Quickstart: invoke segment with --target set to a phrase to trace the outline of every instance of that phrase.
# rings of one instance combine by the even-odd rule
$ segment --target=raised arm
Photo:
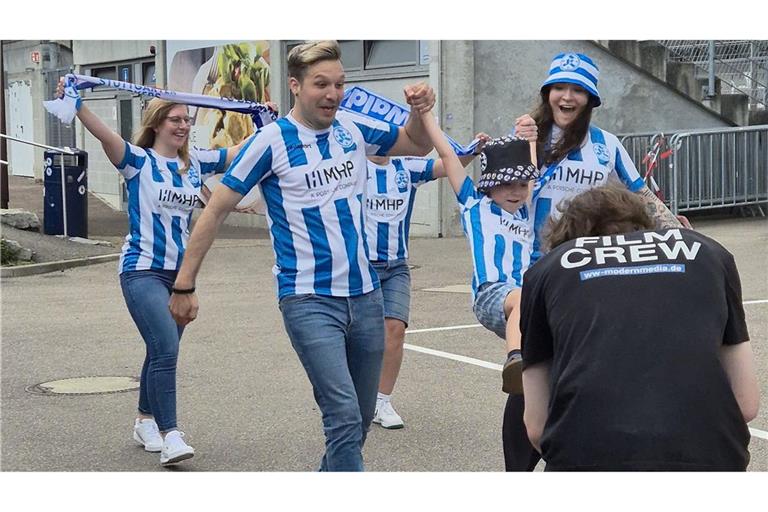
[[[221,225],[228,215],[242,198],[241,194],[223,185],[216,187],[208,204],[194,226],[173,289],[182,290],[194,290],[196,279],[204,258],[211,246]],[[185,325],[192,321],[196,318],[198,310],[198,300],[196,293],[173,293],[168,306],[175,321],[180,325]]]
[[[431,112],[421,113],[421,119],[426,132],[439,155],[442,167],[452,187],[457,195],[459,194],[466,177],[464,166],[447,141],[444,136]]]
[[[399,128],[397,140],[389,152],[389,156],[423,156],[429,153],[434,147],[426,131],[420,114],[431,111],[435,103],[435,97],[433,89],[425,83],[421,83],[408,86],[404,89],[406,100],[412,109],[404,127]]]
[[[88,107],[81,103],[77,113],[78,118],[84,126],[94,137],[100,141],[107,157],[113,165],[117,166],[121,163],[125,155],[125,141],[121,136],[107,126],[101,119],[88,109]],[[64,96],[64,78],[60,78],[55,94],[58,99]]]
[[[480,141],[473,154],[460,157],[459,158],[460,163],[466,168],[482,150],[487,141],[488,141],[492,138],[483,132],[481,132],[475,135],[475,139],[479,139]],[[433,178],[442,178],[447,176],[444,166],[441,159],[437,159],[433,167]]]

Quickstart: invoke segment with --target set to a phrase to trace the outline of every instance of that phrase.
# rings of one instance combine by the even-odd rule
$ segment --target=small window
[[[133,81],[132,78],[133,73],[132,72],[132,65],[128,64],[118,66],[118,72],[119,80],[125,82],[130,83]]]
[[[365,69],[417,65],[419,62],[419,41],[403,41],[390,40],[386,41],[365,41],[366,60]]]
[[[131,140],[133,135],[132,100],[130,99],[119,100],[120,118],[119,122],[120,124],[120,135],[125,140]]]
[[[342,58],[342,64],[346,72],[347,71],[355,71],[363,69],[363,49],[361,43],[358,39],[357,41],[339,41]]]
[[[94,68],[92,71],[92,76],[105,79],[112,80],[117,80],[117,70],[115,66],[108,66],[110,67]]]
[[[149,63],[142,63],[142,85],[154,86],[156,85],[155,64],[151,62]]]

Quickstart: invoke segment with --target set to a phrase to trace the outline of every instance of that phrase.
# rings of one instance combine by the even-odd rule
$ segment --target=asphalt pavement
[[[33,394],[27,390],[36,384],[76,377],[107,376],[137,377],[145,348],[122,300],[115,261],[43,274],[2,279],[2,379],[2,431],[0,462],[2,471],[169,471],[160,467],[157,454],[146,453],[130,439],[137,398],[136,391],[70,396]],[[323,452],[321,420],[309,383],[285,333],[275,297],[272,250],[263,230],[237,228],[237,235],[217,239],[205,262],[197,284],[201,306],[200,316],[184,333],[178,371],[179,424],[198,453],[173,471],[313,471]],[[392,401],[407,425],[402,430],[388,431],[373,425],[364,452],[366,467],[372,471],[502,471],[501,421],[506,395],[501,392],[500,366],[504,350],[500,339],[477,325],[466,288],[471,268],[465,240],[453,239],[414,239],[411,243],[413,288],[412,311],[404,362]],[[768,471],[768,270],[768,220],[726,218],[694,222],[696,228],[720,241],[735,255],[742,279],[746,313],[757,362],[764,404],[753,423],[750,471]]]

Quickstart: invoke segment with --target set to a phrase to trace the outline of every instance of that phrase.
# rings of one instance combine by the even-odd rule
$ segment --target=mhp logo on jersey
[[[408,191],[408,187],[410,180],[409,173],[403,169],[398,169],[395,174],[395,182],[399,192],[404,193]]]
[[[600,164],[605,165],[609,163],[610,158],[610,154],[607,148],[604,144],[600,143],[594,143],[593,146],[594,152]]]
[[[572,53],[568,53],[561,59],[560,64],[560,69],[567,71],[572,71],[578,69],[581,63],[580,58],[576,54]]]
[[[348,149],[354,145],[354,140],[350,132],[344,127],[339,125],[333,128],[333,134],[335,139],[343,148]]]

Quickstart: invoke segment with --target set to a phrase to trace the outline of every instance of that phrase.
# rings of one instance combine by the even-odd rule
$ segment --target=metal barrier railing
[[[621,137],[621,141],[651,188],[657,184],[663,194],[662,198],[674,213],[720,208],[730,206],[747,206],[768,202],[768,125],[746,127],[706,129],[676,132],[672,134],[632,134]]]

